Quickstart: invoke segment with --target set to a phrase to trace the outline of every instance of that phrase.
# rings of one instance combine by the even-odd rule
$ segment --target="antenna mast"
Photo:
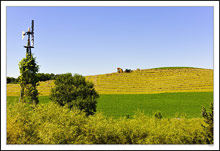
[[[23,40],[26,34],[28,37],[27,41],[27,45],[23,47],[27,48],[26,49],[26,57],[31,56],[31,48],[34,48],[34,20],[32,20],[31,29],[28,27],[28,31],[26,32],[22,31],[22,38]],[[22,88],[21,89],[19,101],[19,103],[24,96],[24,87]],[[30,40],[31,37],[31,42]]]
[[[31,48],[34,48],[34,20],[32,20],[31,30],[28,26],[28,31],[26,32],[23,31],[22,34],[22,40],[25,36],[26,34],[28,37],[27,41],[27,45],[23,47],[27,48],[26,49],[26,53],[30,56],[31,54]],[[30,38],[31,36],[31,40],[30,42]]]

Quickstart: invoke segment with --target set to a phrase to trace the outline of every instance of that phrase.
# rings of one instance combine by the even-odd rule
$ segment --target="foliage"
[[[21,88],[21,100],[25,102],[38,104],[38,92],[37,88],[38,82],[39,82],[37,77],[36,74],[37,73],[39,69],[39,64],[38,66],[36,62],[36,58],[34,58],[32,54],[28,55],[29,54],[26,54],[26,58],[24,58],[19,62],[19,66],[20,72],[19,81]]]
[[[133,71],[130,69],[125,69],[125,73],[129,73]]]
[[[56,76],[56,75],[52,73],[51,74],[47,73],[37,73],[37,77],[39,81],[40,81],[54,80]]]
[[[56,75],[52,73],[51,74],[47,73],[36,73],[36,75],[38,79],[38,81],[42,81],[55,80],[56,77],[59,76],[58,74]],[[17,84],[19,82],[20,76],[17,78],[11,77],[7,77],[7,84],[12,83],[13,84]]]
[[[55,81],[55,88],[52,88],[50,96],[50,98],[52,101],[57,103],[62,106],[67,105],[68,105],[69,108],[76,107],[81,110],[85,111],[87,115],[91,115],[95,113],[96,111],[96,106],[97,102],[96,100],[99,96],[97,92],[95,91],[93,83],[91,82],[86,81],[84,77],[80,75],[76,74],[73,77],[71,73],[66,73],[68,74],[62,74],[57,77]]]
[[[14,83],[15,84],[19,82],[17,78],[11,77],[7,77],[7,84],[10,83]]]
[[[162,113],[160,111],[157,111],[154,113],[154,117],[157,119],[162,119]]]
[[[18,103],[15,103],[12,105],[11,106],[7,106],[7,143],[10,144],[29,144],[38,140],[37,136],[35,127],[36,128],[33,120],[32,117],[34,111],[29,104],[26,104],[22,102]]]
[[[133,119],[122,118],[114,119],[105,117],[100,113],[87,117],[84,112],[77,109],[70,110],[67,105],[62,107],[55,103],[51,102],[47,104],[39,104],[38,106],[34,106],[20,102],[7,107],[7,144],[206,144],[206,137],[204,134],[204,128],[200,125],[204,123],[203,119],[195,118],[189,119],[185,118],[177,119],[170,119],[164,118],[160,120],[147,116],[142,113],[136,113]]]
[[[206,109],[203,107],[202,108],[202,115],[204,119],[205,124],[202,124],[202,126],[205,130],[207,137],[206,142],[209,144],[213,144],[213,103],[211,103],[210,106],[210,112],[207,113]]]

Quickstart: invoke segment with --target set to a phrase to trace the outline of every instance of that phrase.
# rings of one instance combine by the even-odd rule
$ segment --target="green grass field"
[[[210,104],[213,100],[213,92],[183,92],[181,93],[171,93],[149,94],[102,94],[98,100],[97,109],[98,112],[102,112],[106,116],[111,116],[115,118],[122,116],[127,116],[132,117],[137,110],[142,111],[146,114],[152,116],[154,112],[158,111],[158,110],[162,112],[163,117],[171,118],[175,117],[179,117],[184,114],[188,118],[194,118],[201,117],[201,110],[203,105],[207,110]],[[7,106],[14,102],[19,100],[19,96],[7,96]],[[48,96],[39,96],[39,103],[46,103],[50,101]]]

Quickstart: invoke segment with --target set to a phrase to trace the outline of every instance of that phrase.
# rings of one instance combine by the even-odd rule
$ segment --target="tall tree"
[[[19,66],[20,72],[19,81],[21,89],[20,100],[24,102],[38,104],[39,100],[38,99],[38,94],[37,86],[39,85],[39,81],[37,77],[37,73],[39,70],[39,65],[37,65],[36,60],[37,59],[33,57],[32,53],[26,53],[26,58],[24,58],[19,62]]]

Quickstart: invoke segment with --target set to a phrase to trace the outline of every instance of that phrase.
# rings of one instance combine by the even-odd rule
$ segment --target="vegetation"
[[[185,92],[183,93],[174,93],[152,94],[130,94],[124,95],[120,94],[114,95],[107,95],[101,94],[97,101],[97,112],[102,112],[104,116],[115,118],[117,119],[121,117],[127,117],[133,118],[135,112],[139,110],[142,111],[146,115],[153,116],[156,111],[159,110],[164,118],[175,118],[175,117],[179,118],[183,116],[187,118],[202,118],[201,111],[202,106],[209,109],[209,105],[213,100],[213,92]],[[39,96],[39,104],[46,104],[50,102],[49,96]],[[7,105],[13,104],[18,101],[19,97],[9,96],[7,98]]]
[[[80,75],[76,74],[73,77],[71,73],[66,73],[68,74],[62,74],[57,77],[55,81],[55,88],[51,89],[50,99],[54,102],[55,102],[62,106],[66,105],[70,108],[76,107],[77,108],[85,111],[87,115],[91,115],[95,113],[96,111],[96,106],[97,102],[96,100],[99,96],[97,92],[95,91],[93,83],[91,82],[86,81],[84,77]]]
[[[159,111],[157,111],[154,113],[154,117],[158,119],[162,119],[162,113]]]
[[[186,119],[188,118],[174,119],[176,118],[171,119],[163,118],[159,120],[141,113],[137,113],[132,119],[122,118],[118,119],[106,118],[101,114],[97,114],[87,117],[84,112],[76,109],[71,111],[67,106],[62,107],[52,102],[45,104],[40,104],[33,108],[32,106],[20,102],[7,107],[7,144],[206,144],[206,132],[201,125],[205,123],[202,118],[198,119],[196,118]]]
[[[213,101],[213,70],[193,68],[159,68],[161,69],[135,70],[130,73],[115,73],[102,75],[82,77],[81,75],[64,74],[57,76],[55,81],[50,80],[43,82],[37,87],[32,88],[31,83],[38,83],[39,78],[26,78],[27,90],[23,92],[26,96],[30,95],[27,100],[30,102],[35,99],[30,94],[38,90],[43,96],[39,96],[39,105],[34,105],[21,102],[18,102],[20,88],[18,84],[7,84],[7,144],[213,144],[213,103],[210,108],[210,111],[205,111],[208,104]],[[20,64],[28,67],[28,61],[22,61],[27,63]],[[20,68],[23,73],[27,72],[24,68]],[[39,75],[45,79],[49,79],[44,75]],[[95,89],[101,94],[100,99]],[[50,98],[51,102],[48,96],[51,90]],[[202,106],[202,114],[199,114]]]
[[[36,75],[37,71],[38,73],[39,67],[36,62],[36,58],[34,58],[32,54],[30,54],[26,53],[26,58],[23,58],[19,63],[20,74],[19,79],[19,83],[21,88],[20,97],[21,101],[31,103],[38,104],[38,93],[39,95],[37,88],[38,82],[39,82],[37,77]]]
[[[158,69],[134,70],[130,73],[115,73],[100,75],[91,76],[87,76],[86,79],[94,83],[94,87],[99,94],[144,94],[161,93],[184,92],[213,92],[213,70],[209,69],[184,68],[178,69],[174,68],[172,69]],[[51,81],[40,82],[40,85],[38,87],[39,95],[44,96],[48,96],[52,87],[54,87],[54,80],[49,80]],[[19,85],[13,84],[7,84],[7,96],[18,96],[20,91]]]
[[[125,69],[125,73],[129,73],[133,71],[130,69]]]
[[[47,73],[38,73],[37,76],[39,81],[44,81],[51,80],[55,80],[55,78],[59,75],[56,75],[52,73],[51,74]]]
[[[210,107],[210,112],[207,113],[206,109],[203,107],[202,110],[202,115],[204,119],[205,123],[206,124],[202,125],[205,130],[205,131],[207,135],[206,143],[207,142],[209,144],[213,144],[213,102],[211,102]]]
[[[18,84],[17,83],[19,82],[17,78],[11,77],[7,77],[7,84],[10,83]]]
[[[38,79],[38,81],[42,81],[55,80],[56,77],[60,75],[58,74],[56,75],[52,73],[51,74],[47,73],[36,73],[36,75]],[[17,84],[19,81],[20,76],[17,78],[11,77],[7,77],[7,84],[11,84],[9,83],[13,84]]]
[[[209,105],[209,103],[213,101],[213,92],[185,92],[183,93],[172,93],[150,94],[132,94],[104,95],[100,95],[97,106],[97,111],[102,112],[106,116],[117,118],[128,115],[132,117],[137,110],[144,111],[144,114],[152,116],[158,109],[162,113],[163,117],[168,118],[179,117],[184,116],[188,118],[202,117],[200,113],[203,105],[206,109]]]

